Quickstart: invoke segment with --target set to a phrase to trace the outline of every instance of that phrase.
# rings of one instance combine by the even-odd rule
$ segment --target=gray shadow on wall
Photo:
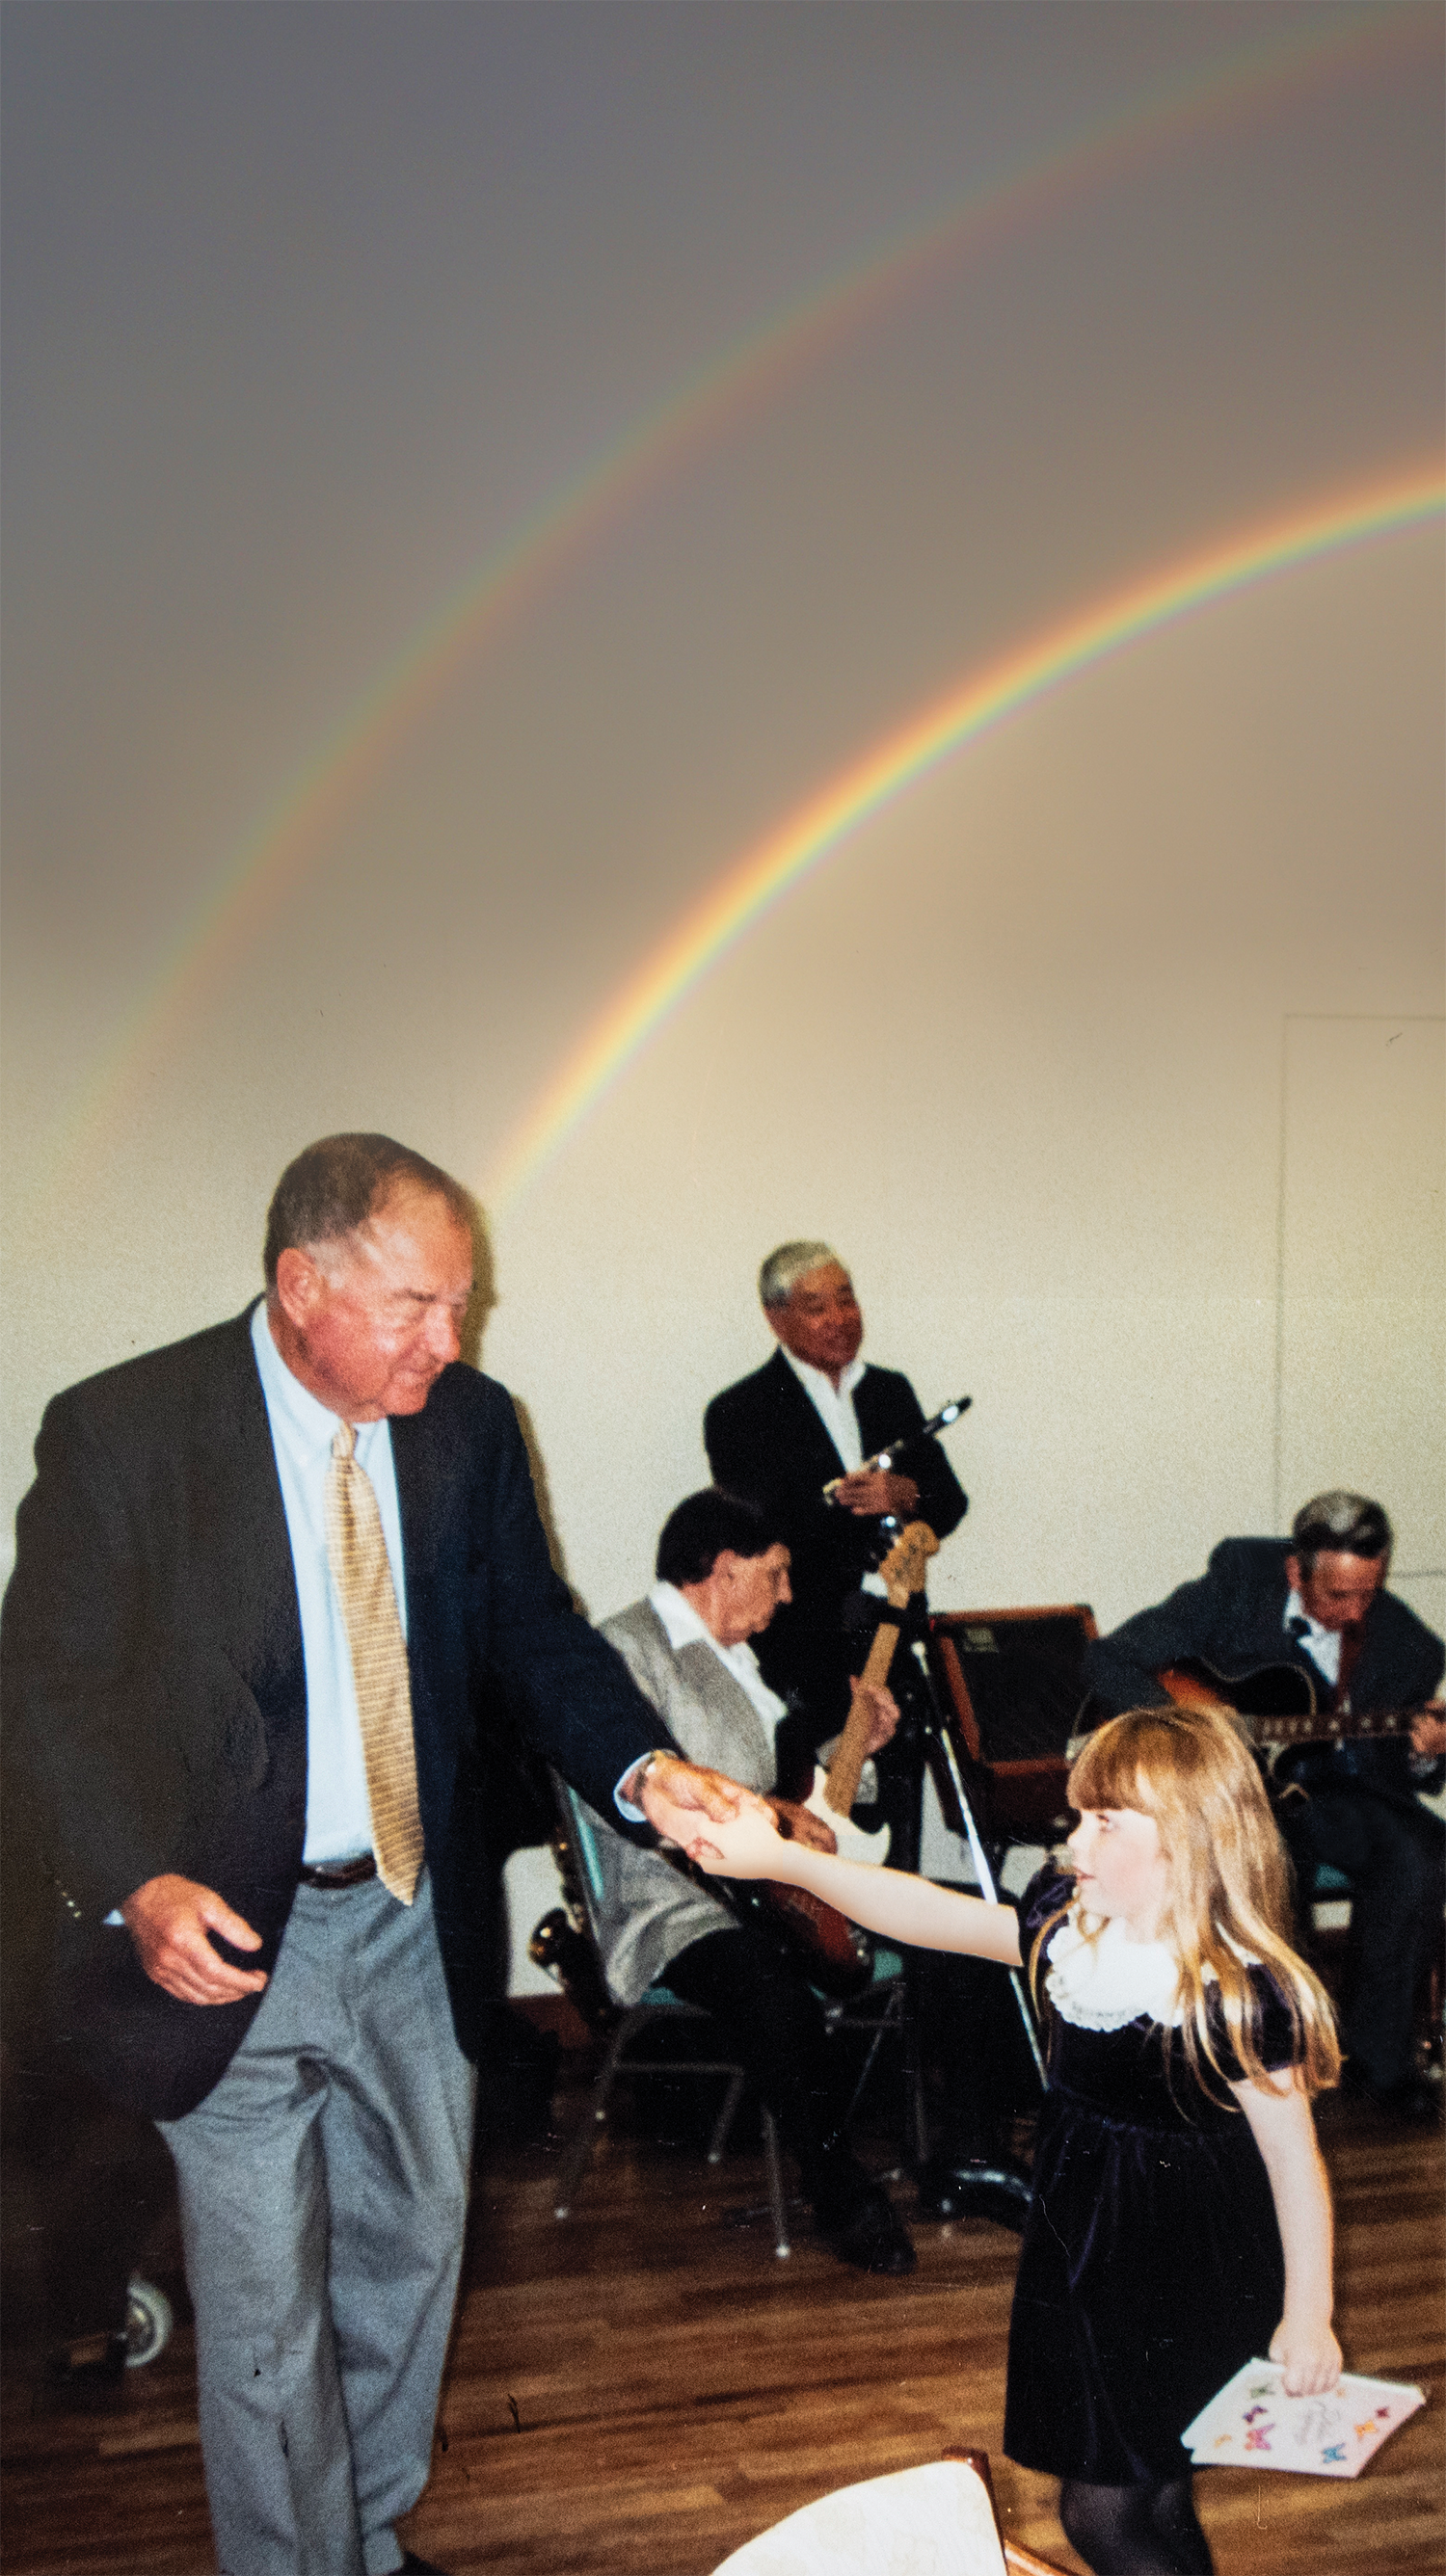
[[[485,1210],[470,1191],[464,1191],[473,1248],[473,1293],[460,1329],[461,1358],[467,1365],[480,1369],[482,1342],[488,1320],[497,1302],[495,1259]]]
[[[482,1345],[488,1320],[498,1301],[495,1258],[485,1209],[470,1191],[466,1195],[474,1252],[474,1289],[461,1330],[461,1357],[467,1365],[482,1367]],[[576,1608],[587,1617],[587,1607],[570,1584],[562,1542],[556,1525],[546,1468],[532,1419],[524,1402],[513,1393],[511,1399],[526,1452],[535,1496],[553,1567],[569,1588]]]

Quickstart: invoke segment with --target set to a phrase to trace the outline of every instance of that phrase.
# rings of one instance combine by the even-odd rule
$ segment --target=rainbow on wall
[[[926,773],[1059,685],[1190,614],[1343,549],[1423,526],[1446,509],[1446,481],[1438,463],[1307,507],[1236,533],[1088,604],[953,685],[835,775],[723,873],[638,967],[570,1054],[504,1150],[486,1193],[493,1206],[517,1196],[706,972],[787,893],[865,823]]]
[[[1244,44],[1174,80],[1070,142],[883,245],[696,371],[548,500],[502,547],[448,592],[247,828],[175,937],[65,1122],[74,1143],[101,1117],[115,1121],[123,1099],[246,940],[257,935],[267,913],[333,840],[341,822],[455,679],[591,545],[698,448],[732,430],[789,379],[908,293],[920,291],[962,261],[981,258],[1021,229],[1054,220],[1073,203],[1234,119],[1273,114],[1314,91],[1436,60],[1437,20],[1431,10],[1369,7],[1283,28],[1263,19]]]

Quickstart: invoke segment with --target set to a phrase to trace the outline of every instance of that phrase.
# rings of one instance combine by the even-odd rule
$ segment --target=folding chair
[[[745,2070],[734,2061],[689,2058],[632,2060],[628,2052],[642,2035],[661,2026],[710,2022],[709,2014],[656,1985],[632,2006],[613,2005],[618,2016],[584,2111],[562,2154],[553,2209],[559,2221],[568,2216],[585,2174],[599,2125],[606,2121],[608,2100],[618,2076],[628,2072],[728,2078],[724,2099],[708,2140],[707,2161],[715,2165],[721,2162],[745,2082]],[[596,1917],[603,1893],[594,1821],[586,1802],[554,1771],[552,1777],[570,1869],[564,1868],[564,1888],[579,1919],[574,1926],[587,1937],[602,1976]],[[787,2257],[791,2251],[776,2124],[766,2104],[759,2104],[769,2207],[778,2258]]]

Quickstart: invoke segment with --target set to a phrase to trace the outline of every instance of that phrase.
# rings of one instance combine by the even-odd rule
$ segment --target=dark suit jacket
[[[1108,1711],[1159,1704],[1168,1698],[1155,1677],[1159,1671],[1188,1657],[1202,1660],[1227,1679],[1238,1680],[1266,1665],[1292,1664],[1321,1686],[1320,1669],[1282,1626],[1289,1587],[1285,1569],[1289,1541],[1235,1537],[1221,1542],[1211,1553],[1206,1574],[1084,1647],[1084,1680]],[[1405,1604],[1385,1590],[1377,1595],[1364,1624],[1361,1652],[1351,1679],[1351,1704],[1359,1712],[1407,1706],[1432,1697],[1446,1663],[1446,1647]],[[1410,1791],[1409,1746],[1401,1740],[1345,1747],[1329,1757],[1342,1786],[1376,1787],[1398,1793]]]
[[[272,1968],[298,1881],[305,1827],[308,1728],[301,1630],[287,1527],[248,1315],[73,1387],[48,1406],[36,1446],[37,1480],[19,1509],[17,1562],[0,1627],[11,1794],[23,1802],[27,1842],[54,1895],[48,1995],[56,2032],[118,2096],[155,2117],[179,2117],[217,2082],[257,2003],[202,2008],[178,2002],[145,1977],[128,1936],[103,1918],[151,1876],[174,1871],[216,1889],[262,1936],[262,1950],[241,1963]],[[479,1860],[462,1779],[484,1676],[496,1673],[534,1742],[598,1807],[610,1808],[617,1778],[659,1739],[659,1724],[617,1658],[578,1615],[551,1567],[512,1404],[501,1385],[458,1363],[443,1372],[422,1413],[391,1422],[404,1551],[419,1796],[442,1950],[461,2044],[472,2038]]]
[[[861,1662],[842,1639],[843,1603],[875,1561],[876,1523],[830,1506],[821,1499],[824,1485],[843,1471],[843,1464],[810,1398],[780,1348],[763,1368],[713,1398],[705,1413],[704,1440],[714,1479],[720,1486],[761,1503],[776,1514],[792,1556],[793,1605],[780,1610],[755,1647],[772,1688],[813,1702],[821,1728],[827,1732],[847,1710],[846,1675]],[[925,1417],[905,1376],[869,1365],[853,1393],[864,1456],[921,1425]],[[968,1502],[939,1443],[929,1440],[903,1463],[920,1487],[919,1514],[941,1539],[963,1518]]]

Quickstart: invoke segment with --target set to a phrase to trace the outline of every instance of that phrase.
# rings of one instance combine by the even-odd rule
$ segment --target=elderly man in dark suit
[[[307,1149],[281,1178],[267,1224],[265,1300],[231,1323],[103,1374],[53,1401],[43,1420],[2,1626],[11,1781],[55,1909],[48,2009],[56,2048],[159,2121],[177,2167],[196,2329],[202,2440],[219,2559],[228,2576],[379,2576],[425,2563],[405,2553],[393,2527],[423,2489],[460,2257],[470,2154],[476,1886],[462,1786],[480,1683],[499,1676],[536,1744],[591,1799],[641,1825],[659,1784],[713,1815],[743,1794],[679,1758],[618,1659],[575,1612],[549,1561],[513,1409],[504,1389],[457,1361],[474,1275],[469,1201],[447,1174],[386,1137],[347,1134]]]
[[[897,2276],[914,2269],[914,2249],[883,2188],[872,2182],[837,2131],[836,2088],[822,2008],[803,1970],[757,1922],[735,1915],[710,1887],[695,1885],[655,1851],[640,1849],[603,1822],[596,1835],[602,1883],[599,1928],[604,1974],[617,2001],[632,2005],[656,1982],[712,2013],[778,2121],[824,2236],[839,2259],[867,2271]],[[751,1644],[790,1597],[789,1555],[764,1509],[709,1488],[678,1504],[660,1534],[654,1585],[646,1598],[605,1621],[602,1627],[675,1742],[693,1757],[764,1795],[794,1834],[832,1851],[835,1833],[808,1810],[776,1795],[775,1729],[785,1706],[764,1681]],[[898,1718],[890,1693],[874,1692],[869,1751],[886,1743]]]
[[[924,1520],[941,1539],[962,1520],[968,1503],[937,1440],[910,1452],[906,1470],[864,1472],[864,1461],[921,1425],[925,1417],[906,1377],[859,1360],[864,1324],[849,1274],[830,1245],[804,1240],[780,1246],[761,1266],[759,1289],[764,1315],[780,1346],[764,1367],[716,1396],[705,1411],[704,1442],[716,1483],[762,1503],[776,1519],[791,1554],[793,1597],[762,1640],[759,1662],[779,1693],[802,1700],[823,1735],[841,1725],[849,1712],[849,1676],[860,1669],[864,1649],[845,1625],[845,1609],[874,1565],[880,1515]],[[823,1496],[828,1484],[837,1486],[832,1503]]]
[[[1317,1496],[1296,1514],[1290,1539],[1228,1538],[1211,1551],[1206,1573],[1085,1648],[1084,1675],[1107,1711],[1166,1702],[1159,1674],[1182,1665],[1200,1665],[1238,1699],[1254,1676],[1285,1666],[1307,1679],[1317,1708],[1358,1714],[1419,1707],[1408,1735],[1318,1745],[1277,1758],[1277,1817],[1306,1886],[1320,1861],[1340,1870],[1351,1882],[1352,1925],[1343,2016],[1348,2088],[1366,2093],[1389,2115],[1410,2120],[1440,2117],[1440,2097],[1416,2069],[1413,2004],[1420,1977],[1441,1943],[1446,1830],[1415,1792],[1439,1782],[1446,1743],[1446,1708],[1436,1699],[1446,1648],[1406,1605],[1386,1590],[1393,1531],[1380,1504],[1339,1488]]]
[[[849,1273],[828,1243],[804,1239],[779,1246],[761,1265],[758,1293],[779,1348],[763,1368],[716,1396],[705,1411],[704,1442],[716,1482],[761,1503],[791,1550],[793,1597],[760,1640],[759,1659],[768,1682],[791,1703],[780,1736],[780,1770],[787,1786],[801,1781],[821,1737],[831,1736],[849,1712],[851,1676],[861,1671],[875,1619],[870,1610],[881,1515],[926,1522],[940,1539],[956,1529],[968,1502],[938,1441],[926,1440],[888,1471],[864,1463],[923,1424],[925,1417],[907,1377],[860,1361],[864,1322]],[[942,2128],[936,2150],[918,2176],[920,2212],[945,2218],[982,2211],[1022,2224],[1023,2181],[1005,2146],[1014,2095],[1031,2080],[1018,2068],[1018,2035],[1007,1984],[994,1968],[964,1959],[916,1964],[923,2013],[944,2034]],[[880,1811],[892,1825],[896,1861],[914,1866],[919,1818],[917,1783],[908,1753],[880,1764]],[[907,1723],[918,1681],[907,1658],[900,1658],[898,1688]]]

